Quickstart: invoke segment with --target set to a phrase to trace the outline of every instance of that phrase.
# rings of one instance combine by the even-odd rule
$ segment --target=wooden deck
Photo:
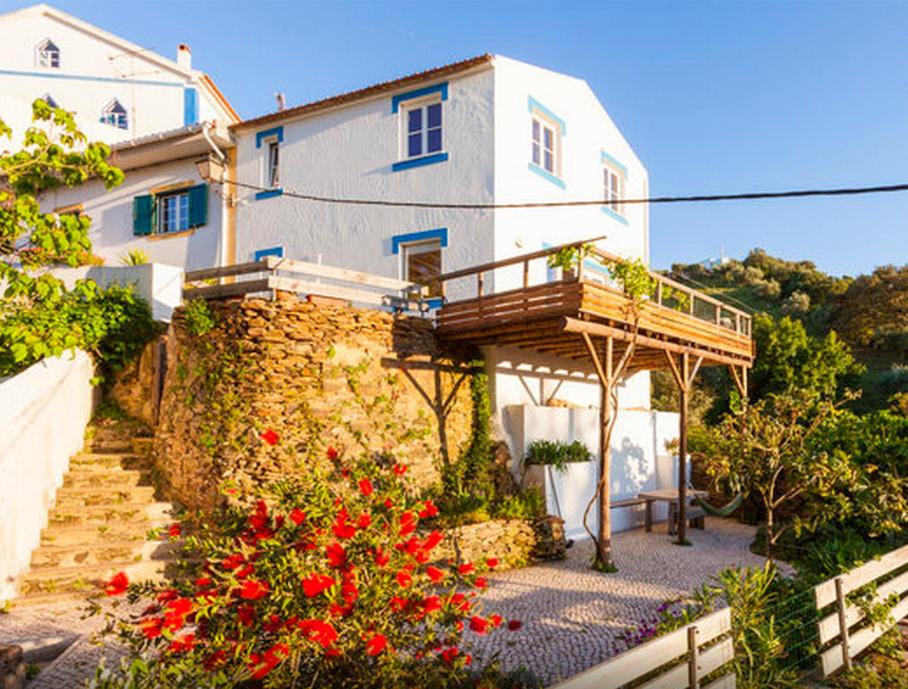
[[[614,338],[618,355],[633,337],[636,343],[631,370],[670,368],[666,354],[688,354],[702,360],[703,364],[750,368],[754,357],[750,315],[653,272],[657,287],[652,298],[644,302],[637,313],[638,332],[633,336],[634,313],[626,296],[587,269],[565,279],[537,284],[530,284],[530,263],[546,257],[563,247],[555,248],[442,276],[443,283],[476,276],[476,297],[445,302],[436,315],[437,332],[444,340],[474,345],[514,346],[579,362],[590,362],[583,334]],[[523,287],[490,294],[484,294],[482,276],[519,263],[524,263]],[[600,252],[602,258],[614,258]]]

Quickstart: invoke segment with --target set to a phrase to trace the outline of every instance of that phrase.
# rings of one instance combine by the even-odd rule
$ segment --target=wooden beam
[[[193,282],[224,277],[260,272],[268,272],[270,269],[268,262],[264,260],[250,262],[222,267],[189,271],[184,274],[184,282]]]

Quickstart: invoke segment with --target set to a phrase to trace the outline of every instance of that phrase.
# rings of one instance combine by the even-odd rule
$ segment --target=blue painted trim
[[[623,175],[626,181],[628,177],[628,172],[626,167],[615,158],[604,151],[601,151],[601,162],[609,164],[614,167],[618,169]]]
[[[566,185],[564,181],[549,172],[543,168],[531,162],[528,165],[528,169],[561,188],[566,190]]]
[[[0,75],[9,76],[20,76],[82,81],[104,82],[172,87],[183,88],[184,82],[171,82],[148,80],[131,79],[108,77],[101,77],[86,75],[63,74],[39,71],[0,70]]]
[[[411,243],[415,243],[432,239],[440,239],[440,247],[447,247],[448,243],[448,228],[437,228],[435,229],[427,230],[393,236],[391,239],[392,243],[392,254],[398,254],[402,245]]]
[[[284,192],[282,188],[277,188],[264,191],[261,191],[255,194],[255,200],[261,200],[279,196],[281,196]]]
[[[603,275],[610,277],[611,275],[608,269],[597,261],[592,259],[586,258],[583,263],[585,271],[589,270],[593,272],[597,272]]]
[[[528,109],[530,113],[537,111],[543,114],[554,122],[559,126],[562,135],[566,135],[566,125],[565,121],[556,115],[549,109],[543,105],[530,95],[528,98]]]
[[[284,250],[283,246],[277,246],[258,250],[253,253],[253,261],[258,261],[265,257],[272,256],[282,258],[284,255]]]
[[[425,303],[429,309],[437,309],[443,307],[443,298],[439,297],[435,298],[432,298],[425,300]]]
[[[184,126],[195,124],[198,122],[198,93],[196,89],[192,88],[185,88],[183,101],[184,109]]]
[[[441,94],[441,100],[445,102],[448,98],[448,82],[442,83],[422,88],[396,95],[392,97],[392,102],[391,113],[398,113],[400,104],[405,101],[437,93]]]
[[[397,171],[434,164],[444,162],[449,159],[449,154],[447,152],[414,158],[394,163],[391,167],[392,171]]]
[[[283,126],[278,126],[265,130],[256,133],[256,148],[260,148],[264,139],[276,136],[278,143],[283,143]]]
[[[624,225],[629,225],[628,221],[625,217],[618,213],[608,206],[602,206],[601,208],[602,212]]]

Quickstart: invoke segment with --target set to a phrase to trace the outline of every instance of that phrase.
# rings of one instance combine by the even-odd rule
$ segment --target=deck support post
[[[687,480],[688,428],[688,413],[690,390],[704,357],[698,357],[691,367],[690,353],[684,352],[679,356],[680,361],[676,362],[673,354],[665,351],[669,364],[679,392],[679,452],[678,475],[678,491],[679,503],[677,512],[678,518],[678,544],[682,545],[686,544]]]

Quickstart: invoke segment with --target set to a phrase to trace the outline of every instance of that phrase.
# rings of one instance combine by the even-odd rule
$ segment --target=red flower
[[[364,512],[366,513],[361,514],[358,520],[357,525],[358,529],[365,529],[369,527],[372,522],[372,517],[368,512]]]
[[[497,567],[499,563],[498,559],[496,558],[488,558],[486,561],[486,565],[491,569],[493,569]]]
[[[407,466],[403,464],[398,463],[394,465],[393,470],[396,475],[401,476],[407,472]]]
[[[436,583],[442,580],[445,576],[444,572],[436,567],[432,566],[429,566],[424,570],[431,580],[431,581]]]
[[[253,605],[240,605],[237,609],[238,620],[242,626],[247,627],[251,626],[255,617],[255,611]]]
[[[510,620],[508,623],[508,629],[511,631],[517,631],[522,628],[523,624],[520,620]]]
[[[406,588],[410,586],[412,582],[412,576],[407,572],[402,570],[397,573],[396,578],[398,585],[402,588]]]
[[[492,626],[496,628],[500,627],[504,619],[498,614],[494,614],[490,616],[489,620]]]
[[[387,565],[390,560],[390,556],[384,553],[382,549],[380,548],[375,551],[374,558],[375,563],[380,567]]]
[[[438,509],[431,500],[426,500],[424,503],[424,509],[419,512],[419,516],[422,518],[428,518],[433,517],[438,515],[439,511]]]
[[[480,635],[483,635],[487,633],[489,624],[488,625],[488,621],[481,617],[473,616],[470,621],[470,629],[474,632]]]
[[[181,534],[181,526],[178,522],[169,526],[168,530],[168,534],[170,538],[178,538]]]
[[[474,585],[476,588],[483,589],[487,588],[488,584],[487,580],[483,577],[477,577],[474,582]]]
[[[338,450],[331,446],[327,447],[327,454],[328,458],[334,461],[338,459],[339,454]]]
[[[442,659],[447,663],[452,663],[460,651],[457,647],[451,647],[446,649],[440,654]]]
[[[237,553],[229,556],[223,560],[221,564],[223,568],[227,570],[231,570],[235,569],[241,565],[245,560],[244,555]]]
[[[115,596],[122,595],[127,590],[129,583],[127,575],[121,571],[113,576],[105,585],[105,594],[108,596]]]
[[[304,592],[307,597],[313,597],[318,595],[329,588],[335,585],[335,581],[331,576],[320,574],[313,574],[308,577],[304,578],[302,582]]]
[[[374,489],[372,483],[368,478],[364,478],[359,481],[359,489],[363,496],[368,497],[372,494]]]
[[[200,577],[195,580],[195,586],[198,588],[204,588],[211,585],[212,581],[210,577]]]
[[[336,568],[342,568],[346,562],[346,552],[342,545],[336,542],[334,542],[326,547],[325,554],[328,560],[329,566]]]
[[[291,520],[299,527],[306,519],[306,513],[298,508],[294,508],[291,512],[289,516]]]
[[[430,551],[436,547],[441,541],[443,537],[441,533],[437,531],[432,531],[429,535],[425,540],[422,545],[423,549]]]
[[[149,617],[143,619],[139,622],[139,626],[142,633],[149,640],[159,637],[162,634],[163,618],[159,617]]]
[[[417,523],[416,517],[413,513],[408,511],[401,514],[400,521],[400,532],[401,536],[405,536],[415,531]]]
[[[257,600],[267,595],[269,591],[267,583],[258,581],[253,579],[249,579],[244,582],[239,594],[242,599],[249,600]]]
[[[173,640],[168,647],[168,651],[176,653],[191,650],[194,648],[196,642],[194,634],[190,632],[182,635]]]
[[[462,575],[468,574],[474,570],[474,565],[471,563],[463,563],[458,568],[458,572]]]
[[[301,620],[297,625],[307,638],[319,644],[324,648],[331,646],[338,637],[338,633],[330,623],[315,619]]]
[[[236,571],[235,576],[239,579],[244,579],[255,572],[253,564],[247,564]]]
[[[423,611],[427,614],[442,609],[442,604],[439,596],[430,596],[425,598],[422,602]]]
[[[289,656],[289,647],[283,643],[277,643],[262,654],[252,654],[250,657],[250,667],[253,671],[252,677],[255,679],[261,679],[268,675],[273,669]]]
[[[387,639],[383,634],[377,633],[372,636],[366,643],[366,651],[368,656],[375,656],[382,652],[387,645]]]
[[[269,428],[260,434],[261,439],[265,441],[268,445],[273,446],[277,444],[280,437],[273,429]]]
[[[347,523],[348,514],[344,508],[337,516],[332,528],[336,537],[342,540],[352,538],[356,533],[356,527]]]

